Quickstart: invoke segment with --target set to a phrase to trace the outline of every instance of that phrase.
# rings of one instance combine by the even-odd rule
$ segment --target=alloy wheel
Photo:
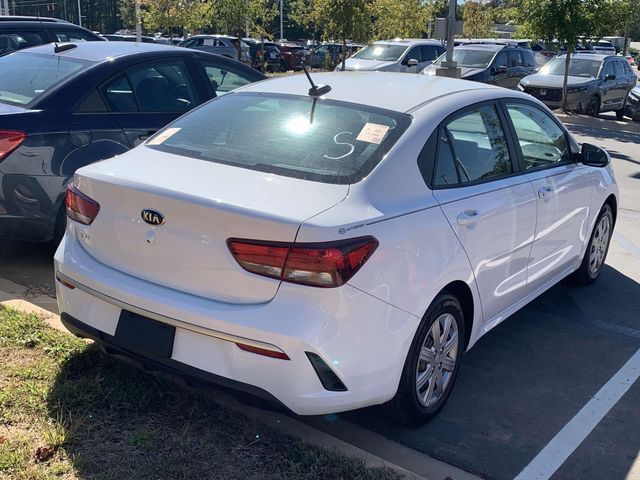
[[[439,316],[432,324],[424,340],[419,353],[416,375],[416,390],[419,402],[425,407],[430,407],[441,399],[445,395],[453,377],[458,357],[459,347],[459,340],[458,327],[453,314],[446,313]]]
[[[596,275],[602,267],[607,251],[610,238],[610,220],[607,215],[603,215],[595,229],[591,243],[589,255],[589,271],[592,275]]]

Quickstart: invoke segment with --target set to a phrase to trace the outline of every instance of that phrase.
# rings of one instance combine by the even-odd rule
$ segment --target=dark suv
[[[521,79],[536,72],[538,68],[535,57],[532,50],[515,44],[489,43],[467,43],[454,48],[454,59],[462,71],[462,79],[491,84],[515,90]],[[445,53],[431,65],[425,68],[422,72],[428,75],[435,75],[436,69],[447,58]]]
[[[54,18],[19,16],[0,16],[0,56],[20,49],[53,42],[70,42],[75,43],[85,41],[105,41],[101,37],[88,30],[66,21]]]

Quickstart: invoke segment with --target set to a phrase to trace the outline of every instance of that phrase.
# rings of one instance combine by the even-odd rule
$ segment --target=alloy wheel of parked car
[[[434,301],[421,322],[407,357],[397,393],[393,399],[384,406],[388,414],[401,423],[408,425],[423,424],[435,416],[444,405],[451,391],[458,373],[464,338],[464,324],[462,306],[456,297],[447,293],[441,293]]]
[[[432,324],[419,352],[416,376],[416,391],[420,402],[423,406],[428,407],[436,403],[443,395],[452,379],[453,373],[456,365],[459,348],[459,338],[457,324],[453,315],[446,313],[439,316]]]
[[[586,113],[590,116],[594,117],[598,117],[600,113],[600,98],[596,95],[595,95],[590,98],[587,108],[587,112]]]
[[[607,203],[603,207],[596,222],[580,268],[572,275],[572,279],[579,283],[586,284],[591,283],[597,279],[601,272],[607,255],[614,224],[611,206]]]

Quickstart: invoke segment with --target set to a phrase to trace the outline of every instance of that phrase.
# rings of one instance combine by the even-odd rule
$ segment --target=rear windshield
[[[379,162],[411,122],[409,115],[360,105],[321,99],[314,102],[311,97],[254,93],[233,93],[210,102],[182,117],[147,142],[147,147],[204,160],[318,182],[341,184],[355,183],[365,177]]]
[[[84,67],[91,66],[91,62],[68,58],[57,55],[47,55],[19,52],[0,57],[0,70],[2,74],[0,78],[0,102],[18,105],[25,105],[31,102]]]

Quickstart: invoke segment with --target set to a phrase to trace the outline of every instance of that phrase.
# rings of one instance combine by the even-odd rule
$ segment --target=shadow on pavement
[[[640,295],[640,284],[606,265],[601,277],[595,284],[583,288],[563,282],[550,290],[485,336],[465,355],[456,387],[447,405],[436,418],[426,425],[418,428],[399,427],[386,418],[379,408],[369,408],[340,415],[338,419],[345,419],[419,451],[489,479],[513,479],[629,358],[640,346],[640,316],[637,308]],[[618,422],[615,429],[609,429],[605,448],[586,440],[585,447],[591,458],[587,461],[575,460],[565,478],[624,479],[640,448],[640,421],[636,411],[634,421]],[[629,412],[640,403],[637,386],[635,396],[626,395],[620,403],[630,402]],[[335,416],[315,417],[314,424],[329,423],[337,420]],[[596,476],[587,466],[602,463]]]

